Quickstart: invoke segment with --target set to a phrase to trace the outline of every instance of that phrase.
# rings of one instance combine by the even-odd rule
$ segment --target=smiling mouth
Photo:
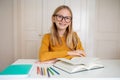
[[[66,26],[66,24],[60,23],[59,24],[59,25],[64,26]]]

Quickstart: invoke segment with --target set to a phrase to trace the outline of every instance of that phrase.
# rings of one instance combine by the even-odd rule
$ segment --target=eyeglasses
[[[53,15],[57,17],[56,18],[58,21],[62,21],[64,19],[66,23],[67,23],[71,22],[72,18],[73,17],[68,16],[64,16],[56,14],[57,15]]]

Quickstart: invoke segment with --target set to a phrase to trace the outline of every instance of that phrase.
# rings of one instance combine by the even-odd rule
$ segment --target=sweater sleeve
[[[39,60],[41,61],[45,61],[53,59],[67,56],[67,50],[57,51],[51,51],[49,50],[50,44],[50,36],[48,35],[44,35],[42,40],[41,45],[39,52]]]

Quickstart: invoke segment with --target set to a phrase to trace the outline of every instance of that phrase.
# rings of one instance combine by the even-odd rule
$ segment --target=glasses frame
[[[72,21],[72,17],[70,16],[64,16],[57,14],[55,15],[54,15],[58,21],[62,21],[64,19],[66,23],[70,23]],[[70,21],[67,21],[68,20]]]

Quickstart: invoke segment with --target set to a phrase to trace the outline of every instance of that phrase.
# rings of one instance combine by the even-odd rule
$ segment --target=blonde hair
[[[77,33],[73,32],[72,25],[72,20],[71,23],[67,28],[64,35],[65,36],[66,44],[67,45],[69,49],[74,50],[76,49],[78,43],[78,39],[76,34]],[[57,31],[57,27],[55,23],[53,21],[52,23],[51,32],[51,36],[50,36],[52,44],[54,47],[57,43],[61,45],[62,45],[62,41],[60,37],[59,36],[58,32]],[[72,17],[73,17],[71,9],[67,6],[66,5],[62,5],[58,7],[54,12],[52,16],[53,19],[54,15],[56,15],[57,12],[63,9],[66,9],[70,12],[71,16]]]

